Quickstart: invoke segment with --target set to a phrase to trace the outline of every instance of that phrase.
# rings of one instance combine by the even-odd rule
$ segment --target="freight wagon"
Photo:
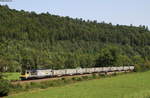
[[[22,73],[20,77],[22,81],[23,80],[30,79],[39,78],[50,77],[59,76],[70,75],[85,74],[96,73],[100,73],[105,72],[105,73],[109,72],[122,71],[132,71],[134,70],[134,66],[124,66],[122,67],[104,67],[88,68],[84,68],[68,69],[53,70],[51,69],[43,69],[31,70],[27,70]]]

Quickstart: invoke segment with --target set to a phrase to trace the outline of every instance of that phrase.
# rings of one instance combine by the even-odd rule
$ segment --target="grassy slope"
[[[150,95],[150,84],[149,86],[150,80],[150,71],[148,72],[141,73],[137,73],[131,74],[118,76],[110,78],[105,78],[97,80],[86,81],[69,85],[61,87],[49,88],[44,90],[29,92],[21,93],[17,95],[11,96],[8,97],[11,98],[131,98],[138,98],[137,96],[139,96],[139,98],[141,98],[141,96],[146,95]]]
[[[14,73],[5,73],[3,74],[7,77],[4,79],[11,80],[19,80],[20,73],[16,73],[18,72]]]

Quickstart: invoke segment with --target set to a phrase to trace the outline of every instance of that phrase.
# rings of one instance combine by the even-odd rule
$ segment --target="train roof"
[[[51,69],[28,69],[31,71],[42,70],[53,70]]]

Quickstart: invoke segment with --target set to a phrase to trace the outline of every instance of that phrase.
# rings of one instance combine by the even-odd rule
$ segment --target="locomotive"
[[[134,70],[134,66],[124,66],[120,67],[102,67],[88,68],[84,68],[68,69],[53,70],[51,69],[42,69],[30,70],[26,70],[20,74],[22,75],[20,76],[21,80],[34,79],[40,78],[51,77],[63,76],[67,75],[71,75],[84,74],[97,73],[101,73],[106,72],[104,73],[111,72],[128,71],[132,71]]]

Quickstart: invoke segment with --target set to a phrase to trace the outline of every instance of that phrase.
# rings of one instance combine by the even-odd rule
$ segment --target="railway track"
[[[35,82],[39,82],[53,80],[57,80],[63,78],[68,78],[79,77],[86,76],[90,76],[94,73],[87,73],[89,74],[84,74],[74,75],[60,76],[47,78],[35,79],[29,80],[25,80],[21,81],[23,80],[13,81],[10,83],[14,84],[21,84]],[[109,72],[95,73],[96,74],[109,75],[115,74],[116,72],[116,74],[121,73],[130,72],[132,71],[118,71],[120,72],[117,71],[115,72]]]

